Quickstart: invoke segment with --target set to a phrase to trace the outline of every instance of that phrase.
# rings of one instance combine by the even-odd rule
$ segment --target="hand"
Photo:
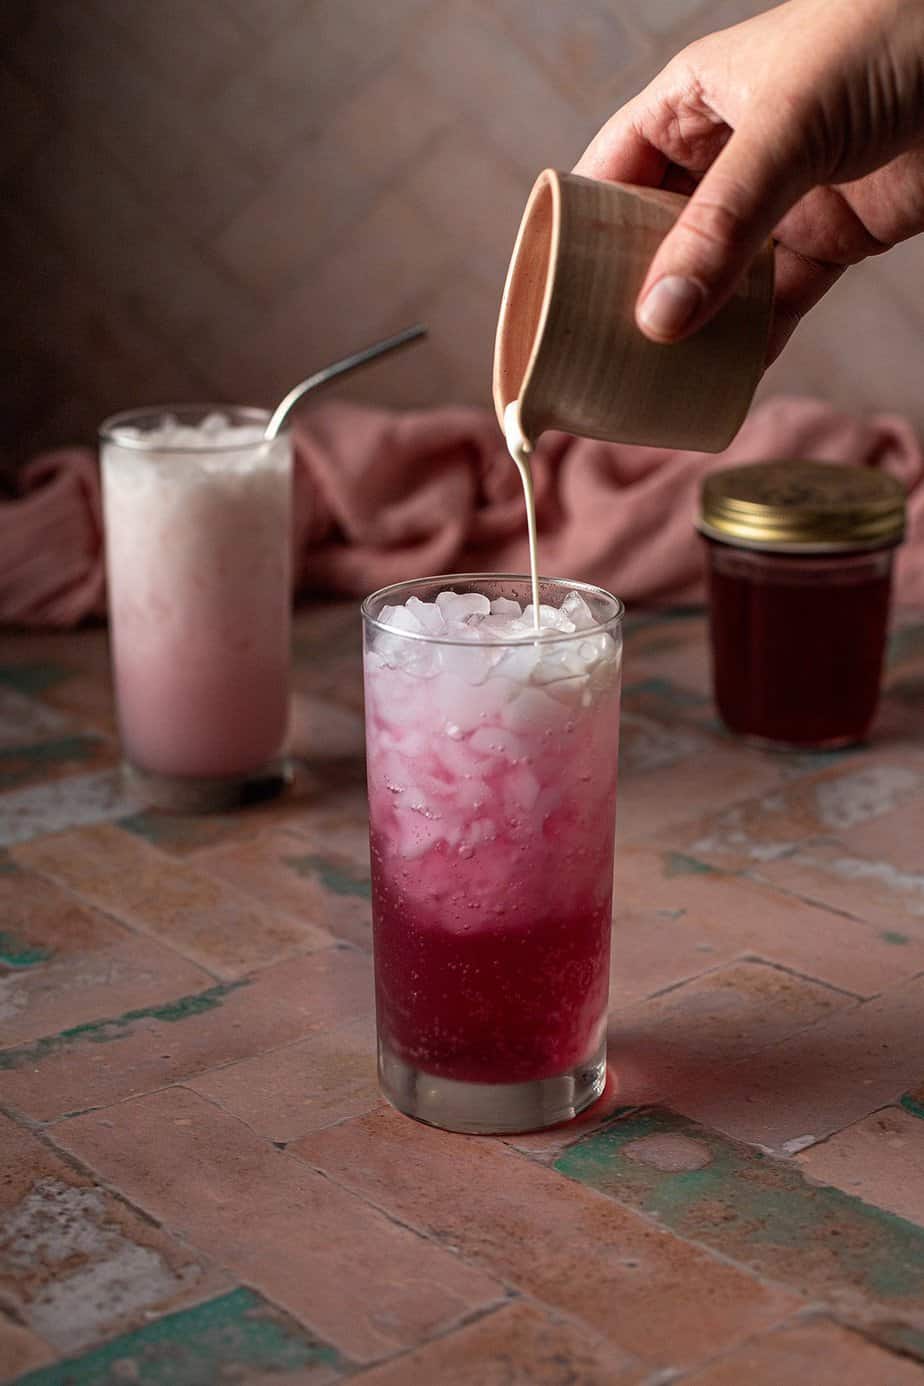
[[[767,236],[775,235],[776,289],[768,364],[776,357],[802,316],[851,265],[924,229],[924,4],[919,0],[789,0],[771,11],[698,41],[675,57],[647,88],[612,117],[592,142],[574,170],[592,177],[675,189],[693,196],[653,260],[636,305],[637,324],[654,341],[684,338],[710,318],[726,301]]]

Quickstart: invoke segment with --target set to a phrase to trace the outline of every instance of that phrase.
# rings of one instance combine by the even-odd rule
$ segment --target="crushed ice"
[[[183,424],[172,414],[163,414],[156,428],[142,430],[129,425],[118,426],[113,432],[114,441],[170,449],[211,449],[221,447],[249,447],[263,439],[263,428],[256,424],[232,424],[226,413],[214,412],[207,415],[196,425]]]
[[[609,635],[594,628],[599,625],[584,597],[577,591],[568,592],[560,607],[540,604],[538,634],[535,627],[533,607],[502,596],[489,601],[486,595],[445,590],[429,603],[412,596],[404,605],[386,605],[377,616],[380,624],[367,657],[373,666],[380,663],[425,678],[452,675],[469,685],[482,684],[492,676],[502,676],[513,684],[572,685],[571,689],[602,662],[609,662],[617,648]],[[585,639],[561,641],[558,637],[578,635],[587,630]],[[420,640],[406,640],[405,635],[424,637]]]
[[[366,703],[370,724],[370,794],[380,784],[386,793],[390,840],[395,851],[406,860],[418,859],[441,844],[465,860],[508,831],[516,834],[524,823],[542,824],[556,810],[568,782],[584,802],[597,760],[597,742],[612,746],[611,717],[585,717],[585,710],[602,704],[615,718],[619,660],[618,644],[596,625],[592,610],[578,591],[569,592],[560,608],[540,606],[541,631],[535,632],[532,609],[503,596],[490,601],[483,594],[443,591],[431,603],[412,596],[405,605],[384,607],[366,649]]]
[[[481,593],[458,593],[448,590],[439,593],[432,604],[413,596],[403,605],[391,605],[383,607],[378,618],[380,623],[401,632],[448,639],[461,639],[474,642],[487,640],[534,639],[536,635],[533,604],[523,607],[515,600],[501,597],[490,600]],[[559,608],[544,604],[539,607],[540,631],[543,635],[572,634],[595,627],[598,623],[584,598],[577,591],[570,591]]]

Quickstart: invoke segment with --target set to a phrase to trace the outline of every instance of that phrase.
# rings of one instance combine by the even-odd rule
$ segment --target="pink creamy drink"
[[[122,744],[130,765],[152,776],[227,780],[256,773],[278,754],[286,732],[290,649],[290,539],[291,455],[288,435],[264,444],[262,411],[231,410],[203,418],[199,409],[192,420],[157,415],[121,416],[103,426],[102,443],[105,524],[113,662]]]
[[[607,594],[575,584],[543,582],[541,635],[535,634],[528,579],[443,579],[380,592],[366,603],[365,674],[377,1009],[382,1083],[388,1095],[402,1110],[456,1130],[512,1130],[563,1120],[594,1099],[603,1083],[608,983],[619,706],[621,605]]]

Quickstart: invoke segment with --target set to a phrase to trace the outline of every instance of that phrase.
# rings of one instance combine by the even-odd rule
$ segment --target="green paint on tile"
[[[924,656],[924,624],[916,624],[903,627],[894,631],[889,640],[887,650],[887,663],[890,668],[907,660]]]
[[[173,1313],[71,1359],[20,1376],[14,1386],[124,1386],[127,1381],[136,1386],[213,1386],[220,1381],[239,1381],[252,1373],[271,1374],[319,1369],[318,1380],[330,1380],[350,1369],[336,1349],[320,1340],[253,1291],[241,1288],[192,1308]]]
[[[120,1016],[87,1022],[25,1045],[0,1052],[0,1070],[18,1068],[38,1063],[50,1055],[77,1043],[109,1043],[122,1038],[136,1022],[147,1019],[172,1023],[188,1019],[219,1007],[227,995],[249,983],[244,979],[218,984],[203,992],[186,996],[171,1002],[126,1012]]]
[[[12,688],[25,695],[37,696],[57,686],[74,675],[74,671],[50,663],[37,663],[18,665],[0,665],[0,683]]]
[[[677,1234],[700,1243],[771,1278],[776,1278],[812,1297],[832,1291],[851,1290],[895,1307],[897,1302],[920,1300],[924,1292],[924,1229],[831,1187],[812,1184],[793,1161],[776,1159],[719,1135],[673,1113],[651,1110],[610,1124],[575,1143],[554,1164],[560,1172],[655,1217]],[[649,1136],[688,1138],[707,1148],[710,1161],[702,1168],[671,1172],[641,1162],[646,1148],[634,1144]]]
[[[337,863],[328,858],[309,854],[304,856],[282,858],[284,864],[301,876],[317,876],[325,888],[337,895],[370,899],[371,889],[368,875],[345,863]]]
[[[8,789],[35,775],[40,770],[64,763],[89,761],[103,745],[101,738],[91,735],[76,735],[21,747],[3,748],[0,752],[0,788]]]
[[[20,869],[15,861],[10,855],[5,847],[0,850],[0,874],[7,875],[18,874]]]
[[[181,851],[218,844],[224,839],[233,820],[225,815],[193,816],[174,815],[164,812],[142,811],[117,820],[116,826],[146,841],[150,844],[168,851]]]
[[[737,739],[728,730],[718,717],[712,716],[705,719],[699,724],[702,728],[715,734],[725,741]]]
[[[249,983],[243,980],[220,984],[205,992],[184,997],[174,1002],[145,1010],[126,1013],[126,1018],[133,1020],[140,1018],[149,1017],[171,1023],[184,1020],[217,1008],[227,994]]]
[[[665,876],[669,878],[684,875],[691,875],[718,874],[716,868],[685,854],[674,852],[666,852],[662,857]]]
[[[0,965],[17,969],[32,967],[48,960],[52,955],[52,951],[29,945],[12,933],[0,930]]]
[[[3,748],[0,752],[0,765],[22,759],[28,759],[38,765],[50,765],[63,761],[87,758],[96,752],[102,744],[101,737],[79,734],[63,738],[38,743],[23,747]]]
[[[624,619],[624,628],[635,632],[667,625],[672,622],[689,621],[704,618],[705,612],[701,605],[678,605],[668,607],[630,611]]]
[[[708,698],[662,677],[652,677],[626,686],[623,691],[623,696],[650,696],[658,698],[676,707],[701,707],[710,702]]]
[[[652,636],[645,636],[644,628],[640,628],[639,633],[645,640],[641,650],[643,657],[648,658],[664,654],[670,655],[683,648],[688,642],[687,632],[670,632],[662,636],[656,634]],[[635,634],[627,631],[627,635]]]
[[[910,942],[910,938],[903,933],[891,930],[885,930],[880,933],[880,937],[884,942],[895,945],[906,945]]]
[[[914,1117],[924,1119],[924,1089],[920,1089],[912,1093],[907,1093],[902,1096],[900,1100],[901,1107]]]
[[[841,763],[845,760],[860,754],[866,748],[862,745],[854,745],[834,750],[820,751],[805,750],[788,752],[766,747],[765,754],[794,770],[810,774]]]

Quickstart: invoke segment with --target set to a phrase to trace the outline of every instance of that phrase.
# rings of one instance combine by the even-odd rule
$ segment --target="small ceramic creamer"
[[[516,239],[501,306],[495,347],[493,389],[497,415],[509,438],[512,429],[532,444],[544,430],[553,428],[588,437],[646,445],[719,452],[734,438],[750,404],[766,358],[773,289],[773,256],[769,244],[761,251],[732,297],[715,318],[680,343],[658,344],[648,339],[635,324],[634,305],[657,248],[674,223],[686,199],[675,193],[545,170],[534,184]]]

